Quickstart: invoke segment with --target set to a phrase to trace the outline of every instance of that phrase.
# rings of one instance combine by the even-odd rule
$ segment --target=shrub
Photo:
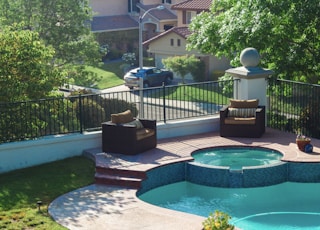
[[[223,90],[222,91],[224,95],[231,95],[233,94],[233,90],[234,84],[233,77],[231,75],[227,75],[227,74],[219,78],[220,83],[219,83],[221,88],[222,86]]]
[[[202,82],[208,79],[206,79],[205,68],[206,68],[205,63],[204,61],[199,60],[195,62],[194,61],[194,66],[190,71],[192,75],[195,82]]]
[[[74,96],[69,98],[75,105],[75,111],[79,111],[77,114],[79,120],[82,120],[82,127],[85,129],[92,129],[100,127],[102,122],[111,120],[111,114],[123,112],[124,111],[130,109],[133,115],[137,117],[138,111],[135,104],[127,101],[115,98],[105,98],[97,94],[93,94],[91,90],[80,90],[72,93],[72,95],[83,94],[87,95],[81,95],[79,98]],[[79,102],[80,98],[82,102],[81,112],[80,113]]]
[[[204,220],[202,224],[203,224],[204,230],[233,230],[234,228],[234,226],[228,223],[231,218],[229,215],[223,212],[219,211],[216,210],[214,213],[210,213],[209,217],[205,220]]]
[[[76,115],[73,111],[73,105],[68,99],[58,98],[52,98],[52,99],[22,102],[1,104],[0,109],[1,110],[0,117],[0,125],[2,129],[0,131],[0,143],[22,140],[34,139],[42,136],[72,132],[79,129],[79,124]]]
[[[94,99],[86,97],[84,97],[83,99],[82,97],[82,101],[81,112],[80,109],[79,100],[75,101],[75,111],[79,111],[78,115],[78,119],[82,121],[82,127],[85,129],[92,129],[100,127],[102,122],[105,121],[105,111]]]
[[[319,99],[317,98],[311,98],[308,102],[307,106],[301,110],[301,113],[299,119],[299,125],[303,132],[307,135],[315,138],[319,138],[320,137],[320,133],[319,116],[320,112]]]
[[[117,99],[104,99],[104,100],[100,102],[102,103],[101,105],[104,109],[105,107],[105,118],[107,121],[111,120],[111,114],[113,114],[123,112],[129,109],[135,117],[137,116],[138,112],[138,111],[135,104],[123,100]]]

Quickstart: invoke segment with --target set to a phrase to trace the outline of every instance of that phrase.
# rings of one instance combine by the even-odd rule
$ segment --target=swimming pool
[[[149,203],[169,209],[190,213],[206,217],[212,212],[219,210],[228,213],[232,218],[231,222],[239,228],[247,230],[257,230],[286,229],[290,230],[297,229],[311,230],[320,229],[320,198],[319,194],[320,188],[320,183],[305,183],[287,182],[271,186],[250,188],[222,188],[199,185],[184,181],[158,187],[146,192],[139,196],[140,199]]]
[[[227,167],[206,165],[197,163],[192,160],[179,161],[157,167],[147,171],[147,177],[142,183],[141,189],[137,192],[137,196],[141,199],[152,204],[171,209],[207,217],[212,212],[216,210],[224,211],[233,217],[232,222],[238,227],[246,230],[255,229],[263,230],[278,229],[320,229],[320,197],[318,193],[320,189],[320,163],[306,162],[286,162],[282,161],[278,163],[256,166],[244,167],[240,170],[231,170]]]
[[[244,167],[267,165],[281,162],[281,158],[284,156],[280,152],[270,149],[263,148],[259,147],[241,147],[226,147],[210,148],[198,150],[192,153],[192,158],[193,156],[195,162],[202,164],[214,166],[224,166],[228,167],[232,170],[238,170]]]

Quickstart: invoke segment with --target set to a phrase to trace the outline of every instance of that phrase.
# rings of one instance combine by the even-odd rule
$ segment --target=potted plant
[[[298,134],[296,138],[296,143],[299,149],[299,150],[304,151],[305,151],[305,147],[308,143],[309,145],[311,141],[311,139],[305,136],[306,135]]]

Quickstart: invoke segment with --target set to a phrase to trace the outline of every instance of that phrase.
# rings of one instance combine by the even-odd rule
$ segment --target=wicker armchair
[[[220,136],[225,137],[252,137],[257,138],[262,136],[265,132],[265,106],[258,106],[258,100],[230,100],[231,104],[228,106],[223,107],[220,111]]]
[[[156,147],[157,143],[157,139],[156,120],[136,119],[131,118],[127,119],[120,118],[120,120],[114,119],[115,115],[111,121],[106,122],[102,123],[102,148],[103,152],[115,153],[119,153],[128,155],[132,155],[137,154]],[[129,112],[127,111],[121,114],[120,114],[121,115]],[[119,116],[117,113],[116,116]]]

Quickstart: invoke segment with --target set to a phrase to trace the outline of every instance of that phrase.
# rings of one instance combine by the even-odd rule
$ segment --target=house
[[[175,11],[171,9],[171,5],[184,1],[185,0],[121,0],[113,1],[91,0],[90,5],[94,14],[91,26],[92,33],[95,33],[99,43],[103,45],[107,44],[114,52],[118,52],[120,54],[126,52],[133,52],[138,53],[139,20],[139,16],[144,14],[148,10],[161,5],[165,6],[165,9],[160,11],[155,10],[149,11],[147,15],[145,15],[143,22],[143,40],[149,39],[177,25],[177,16]]]
[[[163,68],[162,59],[172,56],[179,55],[193,54],[205,62],[206,66],[206,71],[208,78],[214,72],[223,72],[230,67],[228,59],[219,59],[211,55],[203,54],[195,50],[191,51],[186,51],[186,37],[190,34],[188,27],[193,17],[203,11],[209,11],[212,1],[213,0],[120,0],[107,2],[100,0],[91,0],[90,4],[94,13],[92,24],[92,31],[97,34],[98,41],[102,44],[106,43],[119,53],[119,55],[125,52],[134,52],[138,55],[139,16],[148,11],[142,21],[144,49],[148,51],[149,55],[155,57],[155,66]],[[148,10],[163,4],[165,10]]]
[[[176,3],[184,0],[121,0],[113,1],[91,0],[90,5],[94,14],[92,23],[91,24],[91,29],[93,33],[112,32],[134,30],[138,38],[139,22],[139,16],[151,8],[161,5],[165,6],[165,9],[160,11],[150,11],[145,17],[143,22],[145,34],[144,33],[145,40],[167,29],[177,25],[177,17],[175,13],[171,8],[172,3]]]
[[[196,50],[186,51],[187,38],[190,33],[188,27],[193,17],[203,11],[209,11],[210,7],[212,3],[212,0],[188,0],[172,5],[171,9],[176,11],[177,17],[177,25],[166,31],[144,42],[144,46],[147,46],[148,52],[154,55],[155,59],[155,63],[157,67],[163,67],[162,60],[168,57],[173,56],[194,55],[200,59],[205,63],[206,67],[206,71],[207,79],[209,79],[209,76],[213,74],[218,76],[223,74],[225,70],[230,68],[230,63],[228,59],[224,58],[220,59],[211,55],[203,54]],[[186,76],[187,78],[192,79],[192,76]]]

